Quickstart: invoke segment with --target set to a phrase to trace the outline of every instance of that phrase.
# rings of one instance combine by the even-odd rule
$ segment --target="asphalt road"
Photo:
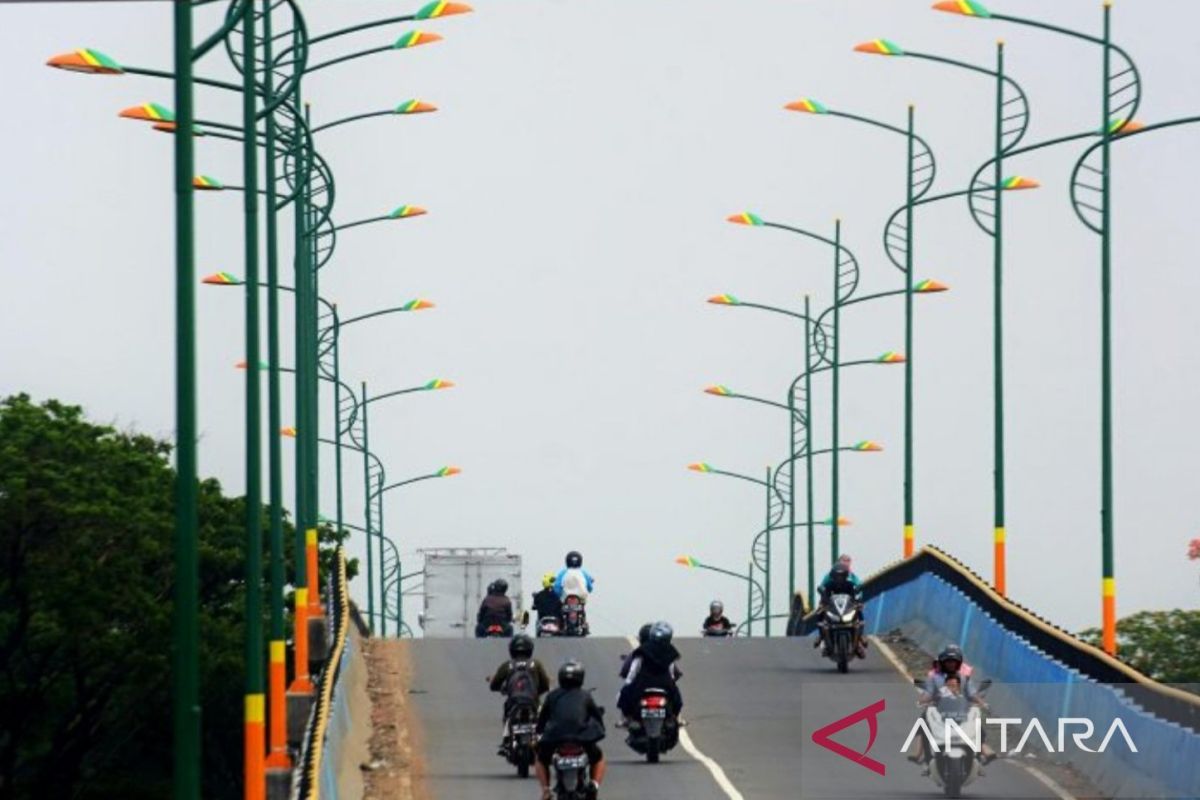
[[[612,727],[619,714],[615,707],[620,657],[630,646],[622,639],[539,640],[536,654],[552,673],[565,658],[578,657],[588,669],[587,687],[595,687],[597,700],[608,709],[609,737],[601,744],[611,764],[601,795],[605,798],[661,798],[665,800],[724,800],[738,796],[751,800],[940,797],[940,789],[904,759],[900,749],[915,719],[914,691],[877,652],[852,666],[850,675],[839,675],[802,640],[680,640],[687,731],[696,748],[721,769],[736,793],[723,789],[707,766],[679,746],[658,765],[648,765],[624,745],[624,733]],[[495,754],[501,728],[499,696],[489,693],[484,679],[506,658],[506,641],[417,640],[413,644],[413,701],[424,727],[429,787],[435,800],[501,800],[538,798],[535,780],[518,780],[514,769]],[[877,737],[868,754],[886,766],[882,776],[811,742],[812,731],[883,699]],[[964,792],[969,798],[1027,798],[1056,796],[1050,790],[1014,764],[998,762]],[[862,722],[835,735],[833,739],[860,753],[866,748],[868,725]]]

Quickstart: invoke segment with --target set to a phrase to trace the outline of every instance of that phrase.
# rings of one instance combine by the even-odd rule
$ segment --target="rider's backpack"
[[[532,661],[514,661],[504,687],[504,694],[514,701],[519,702],[536,703],[539,694],[536,670]]]

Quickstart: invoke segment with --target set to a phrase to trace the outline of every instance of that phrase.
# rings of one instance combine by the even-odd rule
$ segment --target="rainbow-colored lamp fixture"
[[[1042,185],[1037,180],[1023,176],[1018,175],[1016,176],[1011,176],[1003,180],[1001,187],[1004,191],[1012,191],[1034,189],[1038,188]]]
[[[705,393],[717,396],[731,396],[733,393],[731,389],[725,385],[715,384],[703,388]]]
[[[411,99],[398,104],[394,110],[394,113],[404,115],[436,112],[438,109],[436,105],[421,100]]]
[[[64,70],[92,74],[120,75],[125,73],[120,64],[110,57],[94,49],[86,48],[57,55],[51,58],[46,62],[48,66]]]
[[[454,466],[444,466],[435,473],[436,477],[442,478],[443,477],[448,477],[460,474],[462,472],[461,468]]]
[[[689,464],[687,468],[692,471],[703,473],[713,472],[714,468],[707,462],[694,462]]]
[[[901,353],[894,351],[887,351],[876,359],[877,363],[886,364],[894,364],[903,363],[906,361],[906,357]]]
[[[985,6],[975,0],[942,0],[944,1],[934,3],[932,7],[935,10],[967,16],[985,18],[990,18],[991,14]]]
[[[733,306],[740,305],[741,301],[735,296],[728,294],[719,294],[711,296],[707,300],[707,302],[713,304]]]
[[[225,188],[223,184],[218,180],[210,176],[198,175],[193,178],[192,184],[194,189],[201,191],[219,191]]]
[[[235,285],[243,285],[244,281],[232,273],[221,271],[206,276],[202,278],[201,282],[205,284],[230,286]]]
[[[783,107],[787,110],[804,113],[822,114],[826,114],[830,111],[827,106],[811,98],[804,97],[787,104]]]
[[[700,562],[691,556],[686,555],[682,555],[675,558],[675,563],[684,567],[693,568],[699,566]]]
[[[447,16],[470,13],[475,9],[466,3],[452,2],[445,0],[436,0],[427,4],[417,11],[413,18],[420,20],[432,19]]]
[[[117,115],[122,118],[159,123],[174,122],[176,118],[170,109],[160,104],[151,102],[133,106],[123,109]]]
[[[392,219],[404,219],[423,215],[427,214],[427,210],[421,207],[412,205],[403,205],[398,207],[387,215]]]
[[[444,379],[436,378],[426,383],[423,387],[424,390],[429,391],[434,391],[452,388],[456,385],[454,382]]]
[[[879,452],[883,450],[882,445],[875,441],[871,440],[863,440],[852,445],[850,449],[857,452]]]
[[[933,279],[926,279],[914,284],[912,291],[915,293],[934,293],[948,291],[949,286]]]
[[[730,215],[725,220],[731,223],[756,227],[765,225],[765,221],[757,215],[751,212],[745,211]]]
[[[442,41],[443,37],[438,34],[417,30],[413,30],[406,33],[400,36],[393,45],[393,49],[408,49],[419,46]]]
[[[400,307],[400,311],[416,311],[434,308],[435,304],[431,301],[418,298],[409,301]]]
[[[898,44],[886,39],[876,39],[858,44],[852,49],[857,52],[887,56],[901,56],[906,55],[904,51]]]

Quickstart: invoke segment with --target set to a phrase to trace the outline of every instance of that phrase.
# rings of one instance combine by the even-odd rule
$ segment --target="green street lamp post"
[[[974,221],[993,241],[993,423],[994,555],[993,584],[999,593],[1006,594],[1006,547],[1007,537],[1005,505],[1004,394],[1003,367],[1003,189],[1010,188],[1003,179],[1004,155],[1020,143],[1028,129],[1030,118],[1027,96],[1022,87],[1004,72],[1004,41],[997,41],[995,70],[958,60],[904,49],[889,40],[878,39],[856,45],[855,51],[886,56],[900,56],[943,64],[992,77],[995,81],[992,170],[992,185],[988,186],[976,176],[971,189],[987,188],[970,194],[970,204]],[[990,201],[991,209],[984,208],[984,201]]]
[[[1101,296],[1101,433],[1101,501],[1102,645],[1111,655],[1116,653],[1116,615],[1113,531],[1113,479],[1111,373],[1111,204],[1110,146],[1112,139],[1133,122],[1140,103],[1140,80],[1137,69],[1129,55],[1111,41],[1111,0],[1105,0],[1103,7],[1103,35],[1099,37],[1031,19],[993,12],[974,0],[953,0],[934,4],[934,9],[981,19],[992,19],[1024,25],[1100,45],[1103,49],[1101,120],[1098,134],[1100,138],[1098,175],[1099,186],[1088,185],[1098,196],[1100,206],[1088,205],[1098,218],[1094,224],[1086,222],[1101,238],[1100,272]]]
[[[886,242],[885,250],[892,261],[904,274],[905,326],[905,409],[903,554],[905,558],[911,556],[915,547],[914,490],[913,325],[913,263],[914,229],[912,215],[913,204],[929,190],[936,176],[936,163],[931,149],[924,139],[914,132],[914,106],[908,106],[906,127],[901,127],[860,115],[834,110],[811,98],[802,98],[784,106],[788,110],[847,119],[903,136],[906,142],[906,193],[904,230],[899,242]]]
[[[714,468],[706,462],[696,462],[689,465],[687,469],[701,473],[725,476],[749,482],[763,487],[766,493],[764,529],[753,539],[752,546],[751,576],[756,565],[763,574],[763,611],[765,635],[769,638],[771,634],[771,598],[772,576],[771,543],[770,532],[777,528],[783,509],[783,499],[771,480],[771,467],[767,467],[765,480],[739,473]],[[752,620],[755,615],[752,606],[748,611],[748,621]],[[779,500],[779,505],[774,504],[772,500]]]

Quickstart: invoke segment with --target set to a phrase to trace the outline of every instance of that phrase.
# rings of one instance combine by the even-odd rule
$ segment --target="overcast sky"
[[[529,584],[577,547],[599,581],[590,611],[598,633],[626,633],[648,618],[666,617],[690,633],[714,596],[744,615],[743,584],[672,564],[680,553],[741,570],[762,517],[760,493],[742,482],[687,472],[691,460],[756,475],[786,456],[787,415],[765,407],[703,395],[708,382],[781,400],[802,362],[801,328],[784,317],[705,304],[714,292],[798,309],[806,292],[822,307],[829,302],[828,252],[798,237],[724,223],[735,210],[829,231],[836,215],[863,268],[862,292],[896,289],[903,277],[882,258],[880,227],[904,197],[904,140],[842,120],[785,113],[781,105],[800,96],[901,124],[909,101],[939,160],[938,190],[958,190],[990,152],[992,85],[984,78],[922,62],[853,54],[855,42],[885,36],[904,47],[991,65],[996,37],[1006,38],[1009,72],[1027,88],[1034,115],[1028,142],[1099,127],[1100,48],[1012,25],[933,13],[928,0],[654,0],[473,0],[477,14],[423,24],[446,41],[351,62],[315,75],[305,83],[316,122],[421,98],[440,106],[438,115],[378,119],[323,134],[318,145],[337,173],[337,221],[377,215],[408,202],[431,210],[421,219],[346,231],[321,290],[349,316],[425,296],[439,307],[346,330],[342,374],[382,392],[449,377],[459,388],[380,403],[372,412],[372,443],[394,481],[456,463],[464,474],[389,494],[386,530],[414,565],[418,547],[497,544],[522,553]],[[171,139],[115,116],[138,101],[171,102],[170,84],[138,77],[90,78],[44,68],[49,55],[87,45],[129,64],[170,68],[169,3],[2,5],[0,9],[0,136],[7,178],[0,194],[0,390],[81,403],[93,418],[167,437],[173,433]],[[1099,623],[1099,240],[1075,220],[1066,189],[1077,148],[1067,147],[1011,164],[1044,185],[1006,203],[1010,595],[1072,630]],[[1194,411],[1200,404],[1195,351],[1197,131],[1181,128],[1115,145],[1114,267],[1117,587],[1119,613],[1197,604],[1197,568],[1183,554],[1197,531]],[[937,277],[954,290],[917,300],[916,514],[918,544],[938,544],[990,577],[992,553],[990,243],[955,201],[918,212],[916,278]],[[844,546],[868,574],[901,554],[903,369],[865,366],[844,372],[844,440],[879,439],[886,452],[843,457]],[[237,493],[244,486],[241,292],[206,287],[199,293],[201,469]],[[1146,123],[1195,113],[1200,11],[1185,0],[1117,2],[1113,33],[1142,69]],[[198,195],[198,272],[242,272],[240,196],[232,193]],[[901,302],[881,302],[846,311],[843,356],[856,359],[903,347]],[[994,0],[995,9],[1099,33],[1099,1]],[[404,3],[306,2],[316,32],[408,8]],[[240,184],[239,149],[212,139],[198,141],[197,171]],[[321,46],[317,58],[389,42],[406,26]],[[200,116],[237,121],[237,98],[201,91]],[[349,520],[361,522],[361,473],[353,462],[346,473]],[[333,514],[332,452],[323,450],[323,512]],[[213,77],[231,75],[224,53],[215,51],[199,68]],[[818,513],[828,514],[827,462],[820,462]],[[217,5],[196,12],[199,32],[216,27]],[[829,446],[828,420],[818,413],[817,446]],[[779,558],[776,600],[783,612],[785,561]],[[828,409],[828,381],[819,382],[817,401]]]

